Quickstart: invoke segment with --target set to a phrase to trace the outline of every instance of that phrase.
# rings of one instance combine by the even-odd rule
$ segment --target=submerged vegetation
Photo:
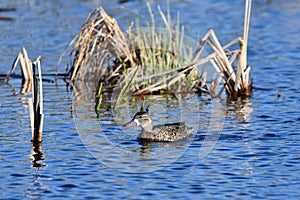
[[[96,107],[99,111],[103,98],[104,91],[112,92],[117,89],[118,93],[117,101],[115,105],[117,107],[127,94],[138,96],[152,94],[172,93],[173,94],[191,92],[195,92],[199,94],[207,93],[214,97],[220,96],[225,89],[228,96],[233,97],[247,97],[251,96],[252,84],[250,78],[250,68],[247,64],[247,43],[251,4],[251,0],[247,0],[246,3],[244,27],[244,36],[236,39],[224,46],[221,45],[213,30],[209,30],[199,43],[196,49],[192,49],[187,43],[187,39],[184,35],[184,27],[179,25],[179,15],[177,18],[177,23],[173,23],[170,14],[165,15],[158,6],[158,10],[161,18],[165,26],[163,29],[156,28],[156,20],[150,6],[148,6],[151,17],[151,28],[142,28],[138,22],[135,30],[132,23],[126,34],[122,32],[116,20],[111,17],[105,12],[103,8],[97,8],[90,14],[79,32],[70,43],[61,56],[59,64],[68,51],[71,68],[67,66],[66,70],[72,82],[79,80],[88,80],[98,82],[97,103]],[[207,71],[205,70],[208,65],[213,66],[216,72],[212,80],[207,81]],[[203,56],[208,47],[210,54]],[[231,49],[238,44],[239,48]]]

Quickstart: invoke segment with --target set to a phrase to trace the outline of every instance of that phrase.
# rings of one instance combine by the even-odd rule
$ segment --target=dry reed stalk
[[[247,53],[248,37],[250,20],[251,6],[251,0],[246,0],[245,12],[244,23],[244,30],[243,37],[241,41],[241,52],[239,55],[239,61],[237,67],[237,75],[239,76],[239,80],[236,82],[235,89],[236,91],[239,90],[241,91],[243,95],[247,96],[251,96],[252,90],[252,83],[249,83],[250,71],[250,66],[247,66]]]
[[[238,38],[223,47],[220,44],[213,30],[208,31],[208,32],[202,39],[194,55],[193,60],[194,61],[197,59],[206,43],[212,48],[214,52],[208,56],[213,58],[210,62],[212,63],[216,70],[220,72],[220,77],[222,77],[227,94],[232,97],[247,97],[251,96],[252,90],[252,83],[249,83],[250,75],[250,66],[247,66],[247,44],[249,28],[250,18],[251,4],[251,0],[246,0],[245,12],[244,27],[244,34],[243,38]],[[240,46],[240,49],[229,51],[225,49],[239,42]],[[208,93],[212,94],[216,93],[214,91],[220,83],[219,77],[215,84]],[[236,61],[236,66],[233,65]]]
[[[89,76],[89,78],[97,78],[98,80],[111,79],[119,76],[122,72],[122,63],[128,63],[131,67],[135,67],[135,63],[130,52],[127,40],[120,29],[115,19],[114,19],[107,15],[103,8],[97,8],[88,17],[85,23],[82,27],[79,33],[75,36],[61,56],[59,60],[58,65],[62,60],[67,51],[70,51],[69,56],[72,62],[72,66],[70,70],[67,69],[69,75],[70,75],[71,81],[77,80],[79,74],[82,80]],[[120,62],[116,65],[111,65],[112,62]]]
[[[220,43],[217,38],[213,30],[208,31],[208,32],[203,38],[200,43],[194,56],[193,60],[197,59],[197,57],[201,51],[203,47],[207,44],[212,48],[214,52],[209,56],[213,57],[212,63],[216,70],[219,71],[225,85],[224,86],[229,97],[247,97],[251,96],[252,87],[251,84],[249,86],[250,68],[246,63],[247,57],[247,41],[249,28],[251,5],[251,0],[246,0],[245,18],[244,27],[244,37],[235,39],[228,44],[223,47],[221,47]],[[240,45],[240,49],[230,51],[226,49],[237,43],[241,44]],[[220,82],[217,80],[215,86],[211,88],[210,94],[214,93],[214,91],[217,87]],[[235,61],[236,65],[234,66]]]

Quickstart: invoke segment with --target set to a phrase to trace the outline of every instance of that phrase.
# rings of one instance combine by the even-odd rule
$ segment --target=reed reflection
[[[41,168],[47,166],[43,161],[45,160],[45,156],[42,149],[42,142],[32,142],[32,147],[30,155],[31,163],[32,161],[32,167],[40,169],[38,168]]]

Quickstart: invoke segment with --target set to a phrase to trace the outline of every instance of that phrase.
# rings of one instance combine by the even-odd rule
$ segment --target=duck
[[[137,136],[138,140],[143,141],[164,142],[171,142],[183,139],[192,134],[193,128],[188,128],[185,124],[184,122],[171,123],[167,124],[157,125],[153,125],[151,117],[148,112],[149,111],[138,111],[134,116],[130,122],[123,124],[123,127],[130,127],[141,126],[142,130],[140,134]]]

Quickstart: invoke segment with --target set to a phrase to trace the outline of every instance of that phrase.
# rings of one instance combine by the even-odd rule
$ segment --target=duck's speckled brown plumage
[[[184,122],[160,125],[153,126],[152,121],[150,116],[147,112],[143,111],[141,111],[136,114],[131,121],[123,125],[123,126],[128,127],[137,126],[137,125],[142,127],[142,132],[139,134],[138,139],[145,140],[157,141],[168,142],[174,141],[182,139],[186,137],[192,133],[192,128],[187,128]]]

